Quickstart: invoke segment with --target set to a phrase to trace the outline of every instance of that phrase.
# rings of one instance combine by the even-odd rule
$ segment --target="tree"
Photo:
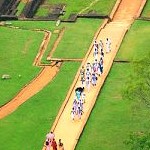
[[[146,133],[142,132],[137,132],[130,134],[130,135],[129,139],[125,141],[125,144],[129,146],[130,148],[130,150],[150,150],[150,132],[144,132]]]
[[[125,94],[129,99],[135,100],[135,101],[144,103],[149,109],[150,107],[150,57],[148,57],[138,62],[134,62],[133,64],[134,70],[134,72],[131,76],[131,78],[128,84],[126,89]]]

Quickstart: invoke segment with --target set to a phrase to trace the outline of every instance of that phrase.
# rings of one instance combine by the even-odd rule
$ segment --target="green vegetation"
[[[0,88],[1,94],[0,105],[2,105],[13,98],[18,91],[26,84],[34,78],[38,73],[40,69],[41,68],[35,67],[32,65],[35,57],[37,54],[41,43],[43,38],[43,33],[41,33],[25,30],[12,29],[10,28],[1,27],[0,30],[0,44],[1,42],[0,51],[1,51],[0,60],[1,67],[0,72],[0,77],[4,74],[9,74],[12,78],[8,80],[0,80]]]
[[[58,27],[55,27],[55,26],[54,22],[47,21],[37,22],[28,21],[26,22],[20,22],[16,21],[11,23],[15,26],[17,26],[22,28],[31,29],[46,29],[51,31],[52,32],[56,29],[62,29],[63,27],[65,28],[65,32],[60,42],[53,55],[53,57],[60,58],[83,58],[88,50],[91,43],[93,39],[95,33],[100,26],[103,20],[97,19],[77,19],[79,20],[75,23],[69,24],[71,23],[60,23],[62,24]]]
[[[44,142],[46,133],[49,132],[49,131],[61,105],[65,98],[70,86],[79,67],[80,63],[75,63],[69,62],[63,64],[60,71],[53,81],[46,87],[41,91],[25,103],[18,108],[15,112],[0,121],[0,134],[1,132],[0,149],[2,150],[6,149],[13,150],[19,150],[20,148],[23,150],[38,150],[42,149],[43,143]]]
[[[142,131],[140,130],[145,131],[149,129],[150,124],[150,120],[148,118],[149,110],[147,109],[143,106],[137,110],[134,109],[135,104],[134,102],[129,100],[125,97],[123,96],[126,88],[126,84],[128,84],[130,74],[134,73],[133,69],[131,64],[114,63],[113,67],[106,81],[104,86],[101,91],[101,93],[97,100],[95,107],[90,117],[78,144],[76,150],[84,149],[89,150],[125,150],[130,149],[124,143],[129,136],[131,132]],[[133,81],[137,80],[134,78],[132,78]]]
[[[49,9],[42,7],[40,7],[40,10],[39,8],[36,14],[36,16],[40,17],[47,16],[48,16],[49,12]]]
[[[145,57],[144,60],[134,63],[134,74],[132,76],[131,80],[128,85],[126,92],[126,95],[129,99],[134,100],[137,102],[144,104],[146,107],[150,108],[150,62],[149,64],[150,59],[150,55],[148,55],[146,59]],[[137,80],[132,80],[132,78],[134,78]]]
[[[147,1],[141,16],[144,17],[150,17],[150,1],[148,0]]]
[[[47,57],[51,51],[55,43],[55,42],[57,39],[59,35],[56,33],[52,33],[50,39],[47,49],[43,56],[41,61],[42,63],[46,63],[46,64],[50,62],[48,60],[47,62]]]
[[[36,15],[43,16],[43,15],[46,16],[47,15],[49,10],[50,10],[50,6],[54,5],[55,4],[64,4],[66,5],[65,12],[66,10],[65,16],[63,16],[64,19],[68,18],[71,13],[78,13],[82,11],[84,8],[86,10],[82,12],[84,13],[88,13],[86,12],[94,10],[95,12],[96,10],[96,12],[104,15],[108,15],[111,11],[111,10],[114,5],[116,1],[117,0],[104,0],[106,1],[100,0],[94,0],[96,1],[90,0],[80,0],[80,2],[77,2],[73,0],[45,0],[47,1],[43,4],[47,6],[48,7],[43,7],[41,6],[38,11]],[[95,2],[94,5],[90,6],[91,2],[92,3]],[[85,8],[89,7],[90,8],[86,9]],[[44,14],[45,12],[45,15]]]
[[[25,8],[25,3],[21,1],[18,6],[17,8],[18,12],[17,10],[17,16],[19,16],[23,10],[24,6]]]
[[[93,19],[78,19],[78,21],[77,22],[72,24],[66,23],[65,26],[65,32],[63,37],[61,41],[53,55],[53,57],[60,58],[83,58],[88,50],[91,43],[93,39],[95,33],[100,26],[102,22],[102,20],[96,19],[93,22]]]
[[[30,30],[36,29],[40,29],[52,31],[56,29],[60,29],[61,27],[62,26],[57,27],[55,26],[56,22],[52,21],[11,21],[12,25],[15,26],[25,29],[32,29]]]
[[[149,56],[150,52],[148,42],[150,38],[149,34],[149,30],[150,24],[144,21],[136,21],[132,27],[127,34],[117,56],[117,59],[122,60],[129,60],[133,63],[114,63],[111,71],[107,79],[99,97],[97,100],[96,105],[85,128],[78,145],[76,149],[103,150],[134,150],[133,148],[139,145],[145,147],[147,147],[149,140],[144,138],[149,136],[145,135],[142,139],[138,136],[134,137],[132,140],[131,137],[134,133],[149,133],[150,120],[148,117],[150,114],[149,103],[150,105],[150,98],[149,94],[150,88],[149,84],[150,80],[149,73],[150,69],[149,64],[150,58]],[[140,149],[140,146],[138,150],[149,150],[147,149]],[[145,141],[141,140],[145,139]]]
[[[150,23],[146,21],[135,21],[135,22],[131,28],[128,32],[128,33],[124,40],[123,39],[123,44],[122,44],[118,54],[116,58],[116,59],[123,60],[135,61],[139,61],[145,58],[150,52],[149,46],[150,32],[149,27],[150,29]]]
[[[40,69],[32,66],[35,56],[36,56],[43,38],[43,33],[40,32],[30,31],[30,29],[51,29],[52,33],[52,37],[47,50],[44,55],[42,62],[47,63],[46,58],[48,54],[51,50],[54,43],[58,35],[52,32],[56,29],[60,29],[65,27],[65,33],[62,39],[55,52],[53,57],[62,58],[83,58],[88,49],[93,38],[94,34],[99,26],[100,26],[101,20],[79,19],[77,23],[73,24],[66,23],[62,23],[60,27],[56,28],[54,25],[54,22],[25,22],[17,21],[12,22],[12,26],[13,25],[21,28],[25,30],[18,29],[0,28],[1,32],[0,40],[2,44],[1,47],[1,51],[4,55],[1,55],[1,61],[0,59],[1,64],[4,64],[0,72],[1,75],[5,74],[9,74],[13,79],[5,81],[1,80],[0,83],[4,86],[0,86],[2,93],[0,104],[1,105],[5,103],[11,99],[18,91],[34,77],[35,77]],[[5,53],[6,49],[10,53]],[[19,73],[21,76],[21,78],[18,77]],[[16,43],[14,45],[14,38]],[[75,34],[77,36],[71,36]],[[7,38],[13,36],[13,38]],[[19,82],[15,82],[19,79]],[[27,75],[32,74],[29,76]]]
[[[130,146],[130,149],[133,150],[149,150],[150,148],[150,132],[135,132],[131,134],[128,140],[125,141],[125,144]]]

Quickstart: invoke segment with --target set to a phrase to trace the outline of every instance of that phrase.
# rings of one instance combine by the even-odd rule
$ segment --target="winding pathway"
[[[44,88],[49,82],[53,80],[53,79],[57,74],[59,70],[62,63],[62,62],[53,61],[53,63],[48,66],[44,66],[43,64],[41,72],[28,84],[20,90],[20,92],[12,99],[7,103],[4,105],[0,107],[0,119],[1,119],[12,113],[14,111],[21,105],[30,98]],[[35,29],[34,31],[37,32],[44,32],[45,34],[45,35],[42,42],[37,55],[34,61],[33,65],[37,66],[42,65],[41,63],[41,59],[44,53],[47,48],[51,36],[51,32],[50,32],[46,30]],[[10,28],[16,29],[20,29],[22,28],[12,26]]]

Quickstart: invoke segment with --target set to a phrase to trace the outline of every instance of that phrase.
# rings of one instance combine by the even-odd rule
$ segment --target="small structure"
[[[3,74],[1,78],[4,79],[10,79],[11,78],[10,75],[6,74]]]
[[[57,26],[59,26],[61,22],[61,20],[57,20],[56,25]]]

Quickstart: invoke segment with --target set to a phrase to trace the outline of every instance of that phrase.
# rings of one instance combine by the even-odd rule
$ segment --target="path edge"
[[[121,5],[122,0],[117,0],[109,16],[110,19],[112,20],[119,7],[120,3]]]
[[[84,119],[83,122],[82,128],[81,126],[79,133],[78,131],[78,134],[76,140],[76,142],[72,148],[72,150],[74,150],[77,144],[79,139],[83,132],[83,130],[89,118],[92,111],[93,110],[97,100],[97,98],[99,95],[99,93],[103,86],[107,78],[107,77],[109,74],[111,68],[113,64],[113,60],[115,59],[115,55],[116,56],[118,51],[125,36],[128,31],[128,28],[127,28],[122,35],[122,38],[121,38],[116,46],[116,50],[115,50],[116,52],[112,58],[109,63],[109,67],[110,69],[106,70],[106,72],[104,74],[105,77],[104,78],[101,82],[102,82],[101,86],[97,87],[97,91],[100,91],[96,93],[98,94],[96,96],[95,94],[95,99],[94,99],[92,104],[91,102],[91,106],[87,113],[87,114]]]
[[[54,131],[56,126],[57,126],[59,120],[61,115],[63,112],[67,104],[72,92],[73,92],[73,90],[78,80],[80,74],[80,70],[81,68],[85,63],[91,51],[92,51],[93,45],[94,40],[96,39],[101,31],[106,25],[108,23],[108,19],[104,19],[104,21],[101,26],[95,34],[91,44],[87,53],[86,54],[86,55],[81,64],[75,76],[73,83],[71,85],[67,95],[58,112],[58,115],[57,115],[55,120],[52,126],[51,131]]]
[[[68,102],[69,98],[70,97],[73,90],[78,79],[80,74],[80,70],[81,68],[85,63],[91,51],[92,51],[93,45],[94,40],[97,39],[97,38],[101,31],[106,25],[109,21],[109,19],[104,19],[104,21],[100,27],[95,34],[91,44],[88,51],[85,56],[85,57],[82,62],[77,72],[73,82],[72,85],[71,85],[67,95],[59,110],[55,120],[52,126],[51,131],[54,131],[58,123],[59,119],[65,108]],[[114,7],[113,8],[112,13],[111,11],[110,18],[112,19],[116,12],[119,7],[120,4],[122,0],[117,0],[117,2],[116,2]]]
[[[143,0],[140,6],[139,10],[136,15],[136,20],[139,16],[140,18],[141,13],[142,13],[147,2],[147,0]]]

